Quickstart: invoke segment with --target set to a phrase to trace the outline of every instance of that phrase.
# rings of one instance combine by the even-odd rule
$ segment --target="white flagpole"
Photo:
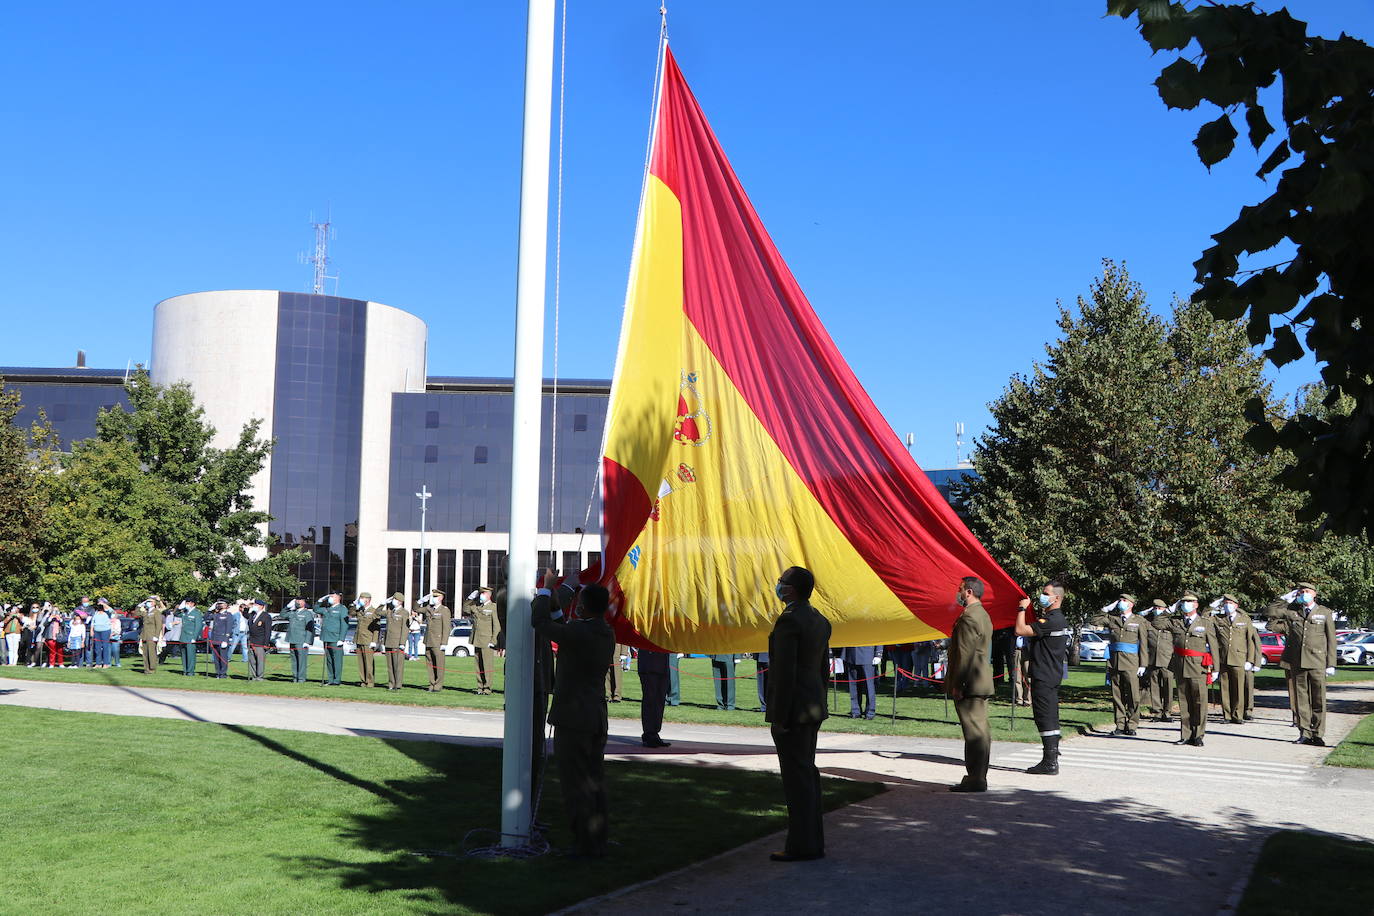
[[[536,581],[539,471],[542,409],[542,367],[545,300],[555,7],[554,0],[528,0],[528,6],[514,376],[514,408],[511,465],[510,531],[508,557],[505,699],[501,811],[501,845],[522,846],[530,840],[532,815],[531,775],[533,715],[533,641],[530,620],[531,597]]]

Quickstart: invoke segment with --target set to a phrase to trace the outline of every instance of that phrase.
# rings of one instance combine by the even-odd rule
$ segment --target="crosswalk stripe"
[[[1087,748],[1079,744],[1069,745],[1068,753],[1094,753],[1152,761],[1173,759],[1171,755],[1163,753],[1100,747]],[[1249,758],[1239,758],[1208,755],[1205,759],[1209,761],[1247,765],[1256,765],[1261,763],[1268,768],[1287,769],[1306,772],[1310,766],[1303,764],[1271,763],[1259,761]]]
[[[1078,750],[1061,755],[1061,764],[1103,769],[1128,770],[1147,767],[1153,772],[1177,773],[1223,779],[1234,778],[1248,779],[1302,781],[1310,774],[1310,768],[1271,764],[1260,761],[1252,761],[1247,764],[1217,763],[1220,758],[1150,755],[1148,760],[1139,759],[1147,755],[1130,755]],[[1015,751],[1001,759],[1008,763],[1034,762],[1040,759],[1040,752],[1034,749]]]
[[[1286,774],[1264,774],[1257,772],[1247,774],[1235,773],[1220,773],[1174,767],[1162,767],[1158,772],[1175,773],[1192,777],[1233,781],[1237,780],[1267,782],[1278,781],[1303,782],[1305,777]],[[1128,768],[1118,765],[1065,761],[1061,759],[1061,766],[1073,769],[1096,769],[1114,771],[1120,771]]]

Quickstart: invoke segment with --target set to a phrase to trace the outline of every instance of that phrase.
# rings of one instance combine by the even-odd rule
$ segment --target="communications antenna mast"
[[[955,425],[955,448],[956,446],[955,463],[956,467],[962,466],[963,461],[962,452],[964,444],[963,438],[965,431],[965,424],[958,421]]]
[[[338,291],[338,274],[328,274],[329,263],[328,250],[329,240],[335,237],[329,216],[324,222],[312,222],[312,226],[315,232],[314,253],[301,259],[313,267],[312,294],[325,294],[325,282],[332,279],[335,283],[335,296]]]

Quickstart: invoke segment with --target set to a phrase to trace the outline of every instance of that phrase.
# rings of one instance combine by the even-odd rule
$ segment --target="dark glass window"
[[[482,550],[462,550],[462,600],[467,600],[467,596],[484,584],[482,573]]]
[[[27,432],[41,414],[52,427],[62,450],[69,451],[74,442],[94,437],[96,433],[96,419],[100,410],[116,406],[126,407],[129,402],[120,376],[96,377],[89,382],[69,383],[33,381],[18,382],[5,378],[5,392],[18,392],[21,406],[13,422],[15,427]]]
[[[273,517],[269,530],[287,542],[291,536],[309,555],[296,569],[308,597],[336,590],[351,596],[357,592],[357,538],[362,438],[362,405],[367,302],[330,296],[282,292],[278,296],[274,406],[272,472],[268,510]]]
[[[429,464],[434,464],[438,462],[438,457],[439,451],[438,446],[432,445],[426,445],[424,452],[424,463]]]
[[[437,588],[445,593],[445,603],[454,608],[461,606],[461,596],[457,595],[455,586],[456,582],[456,557],[457,551],[453,549],[437,549],[435,580]]]
[[[502,569],[506,555],[506,551],[496,550],[488,550],[487,555],[487,583],[495,589],[502,583]]]
[[[562,572],[568,575],[575,575],[581,571],[581,564],[580,553],[577,551],[564,551],[562,555],[563,561]]]
[[[422,551],[417,549],[412,551],[411,596],[412,603],[416,602],[430,592],[433,576],[433,551],[428,549]]]
[[[405,592],[405,571],[406,551],[402,548],[388,548],[387,553],[387,575],[386,596],[375,603],[379,603],[397,592]]]
[[[425,429],[435,429],[439,428],[439,410],[430,410],[425,412]]]
[[[488,464],[488,447],[479,445],[475,447],[473,460],[474,464]]]
[[[538,551],[537,558],[537,569],[536,578],[544,568],[557,567],[556,558],[557,554],[553,551]]]
[[[588,416],[584,413],[574,414],[573,425],[573,432],[585,432],[588,428]]]
[[[601,553],[598,551],[589,551],[587,555],[587,569],[597,569],[601,562]]]

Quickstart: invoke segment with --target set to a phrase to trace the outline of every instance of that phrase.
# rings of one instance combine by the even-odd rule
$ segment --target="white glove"
[[[1141,677],[1145,675],[1146,669],[1145,667],[1139,667],[1137,670],[1137,677]]]
[[[873,658],[872,664],[876,666],[881,664],[881,655],[875,655]]]
[[[1244,671],[1249,672],[1254,670],[1255,666],[1251,663],[1247,661],[1245,662],[1243,667]]]
[[[221,642],[220,645],[221,648],[227,648],[228,644],[227,642]]]
[[[1326,676],[1334,676],[1337,670],[1333,667],[1329,667],[1325,669]]]

